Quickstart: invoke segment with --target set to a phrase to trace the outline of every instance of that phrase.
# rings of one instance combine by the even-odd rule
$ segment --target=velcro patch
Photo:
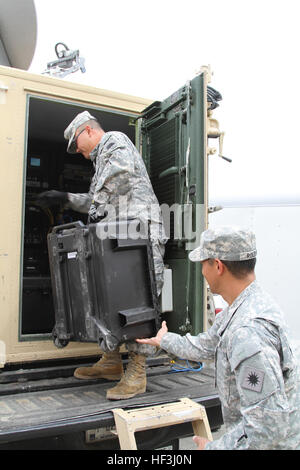
[[[244,370],[243,372],[243,376],[241,386],[242,388],[246,389],[260,393],[262,389],[264,378],[265,372],[256,368],[247,366]]]

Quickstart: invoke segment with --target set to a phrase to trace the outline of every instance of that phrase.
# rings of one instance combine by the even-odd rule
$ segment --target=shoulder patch
[[[265,373],[265,372],[254,367],[251,367],[247,366],[244,368],[243,375],[241,385],[242,388],[250,390],[255,392],[260,393],[262,389]]]

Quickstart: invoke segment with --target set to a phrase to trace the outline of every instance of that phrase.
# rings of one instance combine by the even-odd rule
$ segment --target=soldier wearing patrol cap
[[[78,114],[65,130],[64,137],[68,142],[67,151],[73,154],[80,153],[87,159],[91,160],[95,171],[87,194],[77,194],[52,190],[40,194],[37,201],[41,206],[46,207],[56,204],[61,204],[76,211],[89,214],[90,221],[95,222],[100,220],[107,221],[126,219],[137,219],[149,228],[152,247],[157,290],[159,296],[163,285],[163,276],[164,266],[163,262],[164,246],[167,240],[163,226],[161,212],[143,161],[137,149],[126,135],[120,132],[105,132],[97,120],[87,110]],[[135,342],[131,342],[127,346],[129,353],[129,363],[124,375],[121,357],[119,350],[104,353],[101,359],[91,367],[84,367],[76,369],[74,373],[75,377],[82,379],[103,378],[110,380],[121,379],[117,385],[107,391],[107,399],[126,399],[146,391],[146,375],[145,368],[146,356],[153,355],[156,349],[148,345],[139,345]]]
[[[216,368],[216,381],[222,406],[223,416],[226,432],[220,439],[210,442],[200,436],[195,436],[194,440],[199,450],[228,449],[244,450],[257,449],[300,449],[300,402],[297,363],[293,353],[284,316],[274,301],[259,285],[255,278],[256,247],[255,236],[250,230],[234,227],[221,227],[213,229],[209,229],[202,233],[200,246],[189,254],[190,261],[202,263],[202,271],[213,293],[220,294],[229,305],[218,315],[213,325],[208,331],[195,336],[188,335],[182,336],[168,332],[165,321],[154,339],[136,340],[141,343],[159,346],[167,352],[180,358],[195,361],[204,361],[215,360]]]

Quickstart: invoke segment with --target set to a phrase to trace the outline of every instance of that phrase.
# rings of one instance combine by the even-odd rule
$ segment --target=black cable
[[[218,101],[220,101],[222,100],[222,96],[218,91],[213,88],[209,86],[207,86],[207,99],[209,103],[211,103],[210,109],[212,109],[212,110],[218,107],[219,106]]]

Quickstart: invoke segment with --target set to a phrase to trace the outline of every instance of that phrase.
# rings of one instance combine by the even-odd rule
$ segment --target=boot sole
[[[114,380],[120,380],[122,377],[122,375],[108,375],[104,374],[97,376],[92,376],[82,375],[79,373],[74,373],[74,377],[84,380],[95,380],[99,379]]]
[[[146,387],[145,389],[134,393],[128,394],[122,394],[116,395],[118,394],[111,395],[107,392],[106,398],[109,400],[119,400],[131,398],[137,395],[142,394],[146,392]]]

